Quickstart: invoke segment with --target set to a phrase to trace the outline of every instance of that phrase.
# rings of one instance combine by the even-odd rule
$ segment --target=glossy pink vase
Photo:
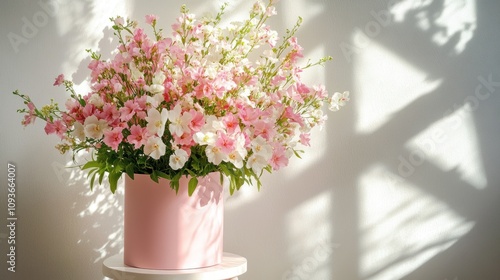
[[[223,249],[223,186],[221,185],[219,173],[212,173],[205,177],[198,179],[198,186],[190,198],[187,193],[189,177],[183,176],[180,181],[180,186],[178,194],[170,187],[168,180],[160,179],[159,184],[152,181],[149,175],[136,174],[133,181],[129,176],[125,175],[124,237],[124,263],[129,266],[151,269],[187,269],[205,267],[221,264]]]

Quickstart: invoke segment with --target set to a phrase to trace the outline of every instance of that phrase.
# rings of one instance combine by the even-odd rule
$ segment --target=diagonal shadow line
[[[416,251],[399,255],[397,259],[384,265],[373,271],[365,275],[363,275],[363,279],[370,279],[382,273],[386,270],[393,266],[410,260],[418,256],[428,250],[432,249],[436,247],[443,246],[451,242],[456,242],[462,236],[455,236],[457,237],[452,237],[442,240],[434,242],[428,243],[424,246]]]
[[[458,78],[463,77],[463,73],[454,73],[445,75],[444,83],[439,89],[420,98],[395,114],[393,118],[394,121],[390,122],[376,132],[378,135],[386,135],[398,128],[398,133],[401,133],[399,140],[403,144],[404,139],[408,139],[431,124],[434,119],[438,120],[442,117],[454,107],[453,105],[446,107],[435,105],[443,101],[440,92],[452,92],[456,87],[454,80]],[[458,172],[447,172],[443,173],[435,166],[429,171],[430,175],[425,178],[414,176],[410,178],[414,183],[455,208],[460,213],[465,216],[470,209],[466,209],[465,198],[470,199],[476,195],[480,195],[473,202],[488,198],[488,190],[481,195],[470,186],[461,180]],[[476,77],[477,73],[468,69],[466,81],[470,82],[474,85],[469,92],[459,92],[458,99],[455,97],[445,97],[446,102],[450,104],[463,103],[464,97],[471,94],[475,85],[478,84]],[[462,64],[467,61],[473,50],[469,49],[461,56],[455,60],[455,63]],[[402,52],[401,57],[410,57],[411,51],[406,49],[403,51],[396,49],[397,53]],[[438,188],[432,187],[434,181],[444,182],[444,187]],[[402,121],[413,125],[402,127],[397,124]],[[395,42],[379,40],[387,46],[391,45]],[[419,123],[412,122],[415,115],[419,115]],[[461,198],[453,196],[458,192],[465,192]],[[426,116],[421,117],[421,112],[426,112]],[[415,57],[419,55],[418,52],[412,52]],[[432,63],[426,69],[431,69]],[[482,138],[480,132],[477,138]],[[426,167],[431,167],[428,163]],[[416,61],[411,60],[412,63]],[[455,194],[450,196],[451,193]]]
[[[390,36],[390,41],[377,37],[377,41],[404,58],[409,58],[410,62],[427,71],[434,77],[446,76],[445,83],[442,87],[408,106],[393,116],[392,120],[373,135],[367,135],[362,141],[358,136],[354,138],[359,141],[351,144],[359,147],[363,147],[375,140],[375,143],[383,143],[387,140],[383,136],[403,129],[404,133],[398,134],[396,141],[403,148],[404,143],[417,133],[432,124],[435,120],[439,120],[450,107],[434,104],[443,104],[439,92],[442,91],[451,90],[455,87],[453,83],[454,78],[464,79],[464,73],[446,73],[447,68],[444,62],[448,62],[447,54],[458,38],[454,37],[445,47],[438,47],[430,43],[430,34],[421,33],[413,37],[416,29],[411,27],[415,24],[406,22],[397,27],[390,30],[394,34],[411,34],[402,38],[413,43],[417,42],[417,49],[435,54],[425,62],[420,59],[422,53],[414,52],[397,42],[398,36]],[[429,168],[431,176],[424,178],[411,178],[416,185],[424,189],[450,205],[461,214],[472,219],[478,219],[477,214],[473,214],[475,208],[473,205],[488,197],[487,192],[479,192],[460,179],[456,170],[444,172],[432,164],[428,163],[422,169],[426,172]],[[451,65],[462,65],[474,55],[473,50],[467,49],[465,53],[453,60]],[[475,80],[480,67],[473,67],[468,70],[465,79],[469,81]],[[424,118],[424,120],[420,119],[415,127],[414,114],[408,113],[408,109],[416,114],[423,111],[432,113]],[[411,128],[402,127],[398,124],[402,120],[412,124]],[[371,162],[368,157],[365,166],[378,161],[378,157],[374,156]],[[448,187],[439,189],[434,187],[435,182],[439,182]],[[434,14],[439,14],[439,9],[444,6],[433,6]],[[447,102],[454,103],[456,99],[448,96]],[[394,166],[393,162],[385,161],[388,166]],[[486,176],[490,178],[491,172],[486,171]],[[459,96],[464,97],[467,93],[462,92]],[[408,150],[402,149],[401,153],[408,153]],[[391,151],[390,146],[383,151]],[[325,19],[318,18],[318,23]],[[308,42],[313,45],[319,42]],[[450,192],[456,193],[450,197]],[[470,198],[475,198],[472,204]],[[383,155],[382,151],[376,155]],[[368,150],[364,155],[369,155]],[[397,153],[393,159],[397,159]],[[309,25],[314,26],[314,22]],[[460,191],[461,195],[457,195]]]

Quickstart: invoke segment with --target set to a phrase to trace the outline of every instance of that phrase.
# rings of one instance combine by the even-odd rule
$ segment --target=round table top
[[[231,253],[223,252],[222,263],[218,265],[207,267],[194,269],[178,270],[164,270],[144,269],[127,266],[123,262],[123,254],[118,254],[105,259],[102,267],[103,275],[112,279],[121,280],[215,280],[230,279],[239,276],[247,271],[247,262],[246,258]]]

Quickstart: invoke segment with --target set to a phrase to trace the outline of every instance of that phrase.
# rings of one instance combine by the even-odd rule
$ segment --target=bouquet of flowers
[[[272,0],[266,4],[259,1],[254,4],[247,20],[222,26],[221,21],[226,5],[222,5],[216,17],[197,19],[184,5],[169,37],[164,36],[156,15],[147,15],[145,20],[152,30],[150,36],[134,21],[120,17],[112,18],[114,32],[119,42],[111,60],[102,60],[100,54],[87,49],[92,59],[89,65],[91,91],[83,96],[75,92],[72,82],[59,75],[56,79],[54,86],[63,86],[71,94],[63,110],[54,102],[40,108],[34,105],[29,96],[15,92],[28,107],[17,111],[25,114],[22,124],[26,126],[39,118],[46,122],[45,133],[58,135],[62,142],[55,147],[62,153],[72,151],[73,155],[83,150],[92,152],[92,158],[80,168],[88,170],[91,188],[96,180],[101,183],[107,174],[112,193],[116,190],[117,182],[124,172],[133,179],[134,174],[149,174],[154,181],[163,178],[170,180],[171,187],[177,191],[181,176],[190,175],[189,194],[197,187],[197,178],[217,171],[229,178],[231,194],[245,183],[255,182],[261,187],[260,179],[264,170],[271,172],[286,166],[293,155],[300,157],[300,145],[309,146],[311,129],[327,120],[322,108],[325,103],[335,112],[348,100],[348,92],[338,93],[329,96],[323,85],[308,86],[301,81],[301,73],[307,68],[323,64],[332,58],[328,57],[299,66],[303,48],[299,45],[295,34],[301,23],[301,18],[280,40],[276,31],[266,24],[267,19],[277,13]]]

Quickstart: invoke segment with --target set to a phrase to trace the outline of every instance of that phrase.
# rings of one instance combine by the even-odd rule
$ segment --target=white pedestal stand
[[[126,266],[123,262],[123,255],[120,254],[112,256],[104,260],[102,268],[103,274],[105,276],[115,280],[237,280],[239,275],[244,274],[247,270],[247,262],[246,258],[233,254],[224,252],[223,255],[222,263],[218,265],[202,268],[182,270],[160,270],[144,269]]]

